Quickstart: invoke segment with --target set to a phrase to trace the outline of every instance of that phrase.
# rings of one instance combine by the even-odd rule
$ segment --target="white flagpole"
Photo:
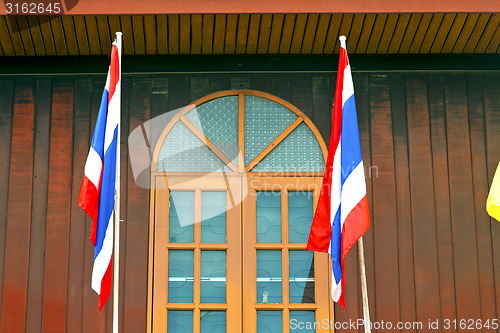
[[[116,32],[116,38],[118,51],[119,69],[119,77],[117,89],[120,93],[118,100],[120,112],[120,116],[118,121],[117,142],[116,172],[115,185],[115,196],[114,219],[114,263],[113,267],[114,271],[113,275],[114,279],[113,290],[113,333],[118,333],[118,324],[119,318],[118,314],[119,310],[119,255],[120,233],[120,156],[121,110],[121,62],[122,40],[122,32]]]
[[[359,261],[360,275],[362,294],[363,309],[364,325],[364,329],[365,333],[371,333],[370,319],[368,299],[367,288],[366,276],[365,263],[364,252],[363,237],[360,237],[358,241],[358,257]]]

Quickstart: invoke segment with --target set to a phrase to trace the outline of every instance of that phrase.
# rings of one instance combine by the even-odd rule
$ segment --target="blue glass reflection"
[[[183,333],[193,333],[193,311],[187,311],[169,310],[167,313],[167,322],[168,320],[167,328],[168,332]]]
[[[288,194],[288,221],[289,243],[307,243],[309,233],[313,218],[313,191],[290,191]]]
[[[200,325],[201,333],[226,333],[226,311],[200,311]]]
[[[169,242],[174,243],[193,243],[194,235],[194,191],[170,191],[169,210]]]
[[[314,252],[310,251],[302,251],[296,250],[289,252],[289,285],[290,303],[314,303],[315,299],[314,286]]]
[[[257,303],[282,303],[282,254],[281,250],[257,250]]]
[[[282,311],[273,311],[261,310],[257,312],[257,333],[283,333],[283,318]]]
[[[202,251],[201,254],[201,303],[226,303],[226,251]]]
[[[194,264],[194,252],[191,250],[170,250],[169,253],[168,286],[168,303],[193,303]]]
[[[315,326],[315,311],[290,311],[290,333],[316,333]]]
[[[201,228],[201,243],[226,243],[226,201],[227,193],[221,191],[217,192],[213,191],[202,191]]]
[[[262,191],[256,193],[256,215],[257,237],[257,243],[281,243],[281,192]]]

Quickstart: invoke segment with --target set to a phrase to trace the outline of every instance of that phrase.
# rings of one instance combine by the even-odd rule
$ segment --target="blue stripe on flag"
[[[105,153],[100,197],[99,213],[97,227],[94,261],[96,257],[97,257],[101,250],[103,245],[106,232],[114,207],[115,188],[116,166],[116,159],[118,127],[115,127],[112,141]]]
[[[98,114],[92,139],[91,145],[101,158],[103,158],[104,150],[104,143],[107,114],[108,102],[108,90],[104,89]]]
[[[343,109],[341,141],[341,184],[343,185],[345,181],[354,170],[362,161],[358,127],[354,95],[352,95],[345,103]]]
[[[333,220],[332,226],[331,241],[331,248],[330,248],[332,263],[332,267],[335,279],[337,284],[338,284],[342,276],[341,261],[341,222],[340,218],[341,208],[340,204]]]

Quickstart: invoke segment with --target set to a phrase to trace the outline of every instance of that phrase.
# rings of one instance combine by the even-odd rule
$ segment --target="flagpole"
[[[115,191],[114,223],[114,263],[113,267],[114,271],[113,275],[114,279],[113,288],[113,333],[118,333],[119,309],[119,255],[120,233],[120,158],[121,108],[121,62],[122,40],[122,32],[116,32],[116,38],[118,51],[119,77],[117,89],[120,93],[118,102],[120,103],[120,116],[118,121],[117,136],[117,145],[116,168]]]
[[[359,261],[360,275],[362,294],[363,309],[364,325],[364,329],[365,333],[371,333],[370,319],[368,299],[365,263],[364,252],[363,237],[360,237],[358,241],[358,257]]]

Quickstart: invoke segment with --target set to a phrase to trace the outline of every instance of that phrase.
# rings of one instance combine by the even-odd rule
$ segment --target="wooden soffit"
[[[124,55],[183,54],[327,54],[338,53],[339,47],[338,36],[346,35],[349,54],[478,54],[499,52],[500,36],[499,16],[495,13],[422,12],[418,13],[330,13],[220,14],[95,15],[31,16],[0,16],[0,55],[10,56],[97,55],[108,55],[115,31],[122,31]],[[454,1],[456,8],[460,9],[468,3],[484,5],[486,1]],[[372,0],[363,2],[381,5],[381,1]],[[313,8],[317,1],[301,1],[310,4]],[[149,1],[138,2],[147,8]],[[427,2],[414,1],[415,6]],[[218,1],[206,1],[215,5]],[[327,1],[318,1],[326,6]],[[196,6],[190,6],[190,10],[195,10]],[[183,0],[185,5],[191,0]],[[165,1],[170,4],[177,1]]]

